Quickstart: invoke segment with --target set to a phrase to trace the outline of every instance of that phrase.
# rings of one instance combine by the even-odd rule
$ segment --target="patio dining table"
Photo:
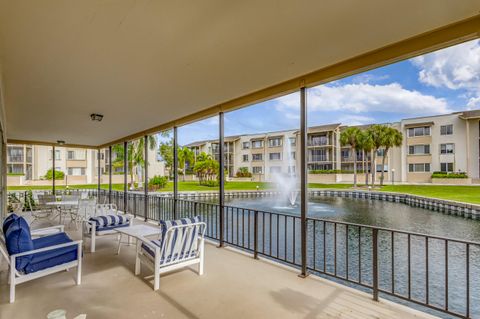
[[[62,222],[62,216],[64,212],[68,209],[79,206],[78,205],[78,201],[71,200],[69,201],[61,201],[47,202],[46,205],[49,206],[55,207],[59,212],[59,219],[60,225]]]

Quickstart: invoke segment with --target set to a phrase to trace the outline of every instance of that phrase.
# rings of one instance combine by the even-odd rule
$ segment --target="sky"
[[[333,123],[349,125],[395,122],[405,118],[434,115],[474,109],[480,109],[480,40],[474,40],[421,56],[308,89],[307,94],[307,118],[309,126]],[[225,135],[239,135],[299,128],[299,92],[230,112],[225,113]],[[179,144],[184,145],[194,141],[218,138],[218,116],[207,119],[178,128]]]

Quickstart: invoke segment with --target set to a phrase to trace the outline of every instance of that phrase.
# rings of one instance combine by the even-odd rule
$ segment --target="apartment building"
[[[390,149],[387,154],[382,148],[377,152],[374,166],[377,174],[377,181],[383,169],[385,182],[399,182],[422,183],[432,182],[431,176],[434,171],[451,172],[466,172],[470,178],[463,182],[480,183],[480,156],[479,152],[480,138],[480,110],[476,110],[433,116],[403,119],[398,122],[384,124],[400,130],[404,137],[402,146]],[[299,166],[297,155],[300,147],[298,142],[299,130],[294,130],[225,137],[225,152],[228,176],[233,177],[241,167],[245,167],[252,173],[255,180],[264,181],[271,181],[275,173],[294,174]],[[351,147],[340,145],[340,133],[348,127],[338,123],[307,128],[307,164],[310,180],[316,182],[353,182],[354,153]],[[202,152],[218,155],[218,141],[211,140],[192,143],[186,146],[192,148],[197,155]],[[372,155],[357,151],[357,172],[371,171]],[[359,174],[358,178],[360,182],[364,182],[364,174]],[[326,171],[336,171],[336,174],[319,174]],[[371,125],[361,125],[359,129],[366,129]],[[384,156],[386,164],[382,165]]]
[[[79,148],[55,147],[55,155],[51,146],[35,145],[23,145],[9,144],[7,147],[7,183],[9,186],[36,185],[49,185],[52,181],[45,180],[44,176],[53,166],[53,157],[55,157],[55,170],[63,172],[65,177],[61,180],[55,181],[59,185],[70,185],[93,184],[98,182],[98,167],[97,150]],[[160,160],[155,152],[149,152],[149,172],[151,176],[156,175],[164,175],[164,163]],[[108,182],[109,156],[107,148],[100,151],[100,180],[102,184]],[[112,183],[123,183],[123,167],[114,167],[112,174]],[[142,177],[141,170],[135,170],[134,175],[136,181],[141,181]],[[116,153],[112,151],[112,163],[115,159]]]

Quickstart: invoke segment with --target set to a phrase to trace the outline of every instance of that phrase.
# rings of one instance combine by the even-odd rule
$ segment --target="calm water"
[[[318,197],[309,199],[308,216],[313,217],[383,227],[454,238],[480,242],[480,221],[473,220],[410,206],[404,204],[375,200],[356,199],[350,198]],[[292,207],[280,199],[265,197],[267,198],[242,198],[226,199],[226,205],[250,208],[271,212],[277,212],[293,214],[299,214],[300,206]]]
[[[480,221],[473,220],[414,207],[399,203],[360,199],[327,197],[318,197],[309,199],[308,216],[323,219],[369,225],[466,240],[480,242]],[[347,229],[339,224],[335,230],[332,223],[324,227],[321,222],[317,227],[309,226],[308,242],[308,264],[310,268],[345,276],[347,271],[350,279],[358,280],[361,271],[362,282],[372,284],[372,237],[368,230],[359,235],[358,230],[350,228],[347,235]],[[379,287],[390,292],[393,286],[396,294],[408,296],[408,268],[410,263],[410,291],[411,297],[422,302],[426,300],[427,283],[426,276],[426,246],[424,237],[410,236],[410,262],[408,258],[408,235],[394,234],[395,254],[392,266],[391,234],[379,232]],[[439,307],[444,307],[446,298],[446,261],[448,265],[448,305],[450,310],[465,314],[466,304],[466,247],[462,244],[450,243],[446,254],[444,241],[431,239],[428,245],[428,283],[430,304]],[[277,218],[269,219],[270,215],[266,214],[266,219],[259,215],[259,250],[273,256],[277,255],[296,264],[300,263],[300,222]],[[286,201],[275,198],[234,198],[226,199],[226,205],[264,211],[299,215],[299,206],[289,206]],[[477,278],[480,271],[480,247],[472,246],[469,253],[470,269],[470,306],[472,318],[480,318],[480,282]],[[243,211],[227,211],[226,236],[231,236],[230,242],[241,244],[254,235],[246,233],[248,228],[253,229],[253,223]],[[448,318],[449,316],[438,312],[433,314]],[[363,249],[359,253],[359,238]],[[347,264],[346,253],[348,247],[349,259]]]

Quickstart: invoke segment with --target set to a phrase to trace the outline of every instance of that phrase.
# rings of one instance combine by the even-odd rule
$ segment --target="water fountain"
[[[294,171],[290,171],[286,174],[281,172],[275,172],[272,174],[272,178],[280,195],[280,200],[287,199],[290,206],[293,207],[296,205],[296,200],[298,195],[297,184],[296,176]],[[295,167],[295,161],[292,155],[292,148],[291,144],[290,139],[286,139],[286,155],[287,163],[289,168]]]

